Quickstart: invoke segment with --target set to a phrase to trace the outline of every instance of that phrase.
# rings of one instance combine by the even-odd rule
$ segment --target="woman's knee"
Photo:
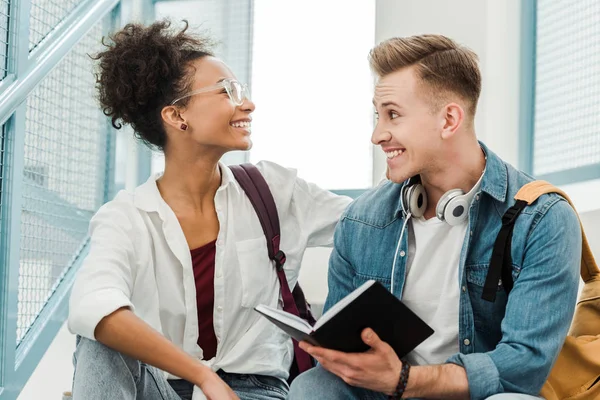
[[[78,337],[74,357],[73,399],[92,399],[115,398],[131,399],[135,398],[137,391],[137,383],[139,379],[141,366],[139,362],[124,356],[120,353],[96,341]]]
[[[125,372],[125,368],[134,378],[140,375],[140,362],[124,355],[112,349],[97,341],[82,337],[78,337],[76,348],[74,355],[74,364],[76,375],[78,371],[83,372],[87,375],[98,373],[105,375],[108,371],[115,370],[119,370],[119,373]]]

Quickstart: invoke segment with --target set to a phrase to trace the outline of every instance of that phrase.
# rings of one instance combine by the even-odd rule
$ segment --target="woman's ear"
[[[186,130],[188,126],[185,120],[181,114],[179,109],[175,106],[170,105],[165,107],[161,111],[161,116],[164,122],[168,125],[175,129],[180,130]]]

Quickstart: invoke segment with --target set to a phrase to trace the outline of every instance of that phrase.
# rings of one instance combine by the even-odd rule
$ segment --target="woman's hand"
[[[205,372],[201,383],[198,385],[208,400],[239,400],[238,396],[234,393],[232,389],[214,372],[210,371],[211,372]]]

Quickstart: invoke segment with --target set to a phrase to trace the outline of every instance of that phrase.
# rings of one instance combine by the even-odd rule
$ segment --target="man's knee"
[[[318,398],[322,398],[324,388],[326,388],[328,394],[334,394],[337,385],[346,384],[342,380],[324,369],[320,366],[317,366],[301,374],[292,382],[288,396],[288,400],[300,400]],[[333,384],[339,381],[336,386]]]
[[[500,393],[502,394],[497,394],[487,398],[486,400],[543,400],[541,397],[524,394],[512,393]]]
[[[303,373],[298,376],[292,381],[288,395],[288,400],[311,398],[306,396],[313,392],[314,388],[316,388],[316,384],[314,383],[313,372],[316,368],[311,368],[311,369]]]
[[[372,399],[385,399],[386,396],[368,390],[350,386],[337,376],[326,370],[319,365],[298,376],[292,383],[288,396],[288,400],[323,399],[331,400]]]

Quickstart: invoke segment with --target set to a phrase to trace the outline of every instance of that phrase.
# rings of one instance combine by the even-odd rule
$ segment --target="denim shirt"
[[[562,346],[573,316],[578,289],[581,253],[581,227],[576,213],[562,197],[554,193],[544,195],[523,210],[515,224],[512,242],[512,271],[514,286],[508,297],[500,281],[495,303],[482,300],[482,292],[495,240],[502,224],[501,217],[515,202],[514,197],[519,189],[533,179],[509,165],[480,143],[487,155],[486,168],[480,188],[469,210],[468,226],[459,261],[459,352],[446,361],[464,367],[467,374],[471,399],[481,399],[503,392],[538,394],[548,375]],[[336,229],[328,276],[329,293],[325,305],[325,311],[370,278],[377,280],[390,290],[392,267],[396,254],[396,265],[394,269],[394,294],[402,299],[405,279],[409,235],[405,233],[396,252],[405,216],[400,202],[401,184],[386,182],[357,198],[346,211]]]

